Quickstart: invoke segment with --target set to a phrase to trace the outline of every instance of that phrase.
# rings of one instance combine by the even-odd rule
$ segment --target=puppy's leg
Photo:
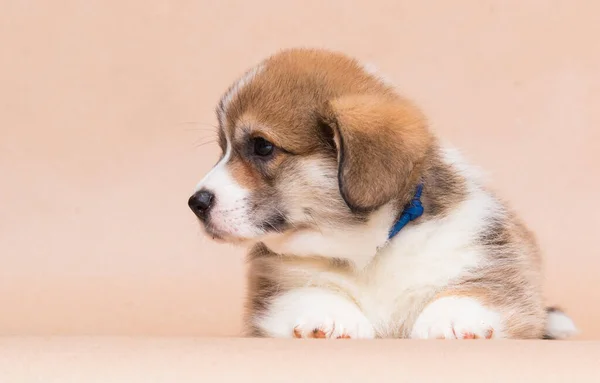
[[[496,339],[506,337],[503,320],[499,312],[485,306],[476,296],[444,294],[427,305],[415,321],[411,333],[411,338],[416,339]]]
[[[374,328],[366,317],[356,305],[346,297],[338,293],[320,288],[297,288],[289,291],[273,299],[267,311],[252,321],[267,337],[290,338],[370,339],[375,337]]]

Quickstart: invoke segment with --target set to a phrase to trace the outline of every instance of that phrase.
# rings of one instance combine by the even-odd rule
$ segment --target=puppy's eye
[[[261,137],[257,137],[253,139],[253,150],[254,154],[261,157],[265,157],[269,156],[273,153],[274,149],[274,145],[270,142]]]

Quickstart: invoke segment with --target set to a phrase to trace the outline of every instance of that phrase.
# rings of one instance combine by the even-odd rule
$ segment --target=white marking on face
[[[210,211],[209,216],[210,225],[225,236],[231,236],[237,238],[251,238],[261,233],[261,231],[253,226],[249,219],[248,208],[248,198],[251,192],[239,185],[231,175],[227,166],[231,157],[232,149],[228,139],[226,151],[223,157],[205,177],[200,181],[196,187],[196,191],[203,189],[208,190],[214,194],[215,201],[213,206]]]
[[[218,119],[221,126],[225,126],[225,118],[228,107],[240,91],[246,86],[264,69],[264,65],[261,63],[248,71],[239,79],[232,85],[222,98],[220,104],[221,106],[218,110]]]
[[[229,142],[227,142],[226,152],[219,162],[212,168],[196,186],[195,192],[196,192],[206,187],[206,185],[213,175],[213,174],[223,170],[226,166],[231,157],[231,147]]]

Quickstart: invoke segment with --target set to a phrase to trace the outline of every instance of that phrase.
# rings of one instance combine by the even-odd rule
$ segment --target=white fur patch
[[[376,65],[372,63],[364,63],[362,66],[365,72],[381,81],[384,84],[388,86],[393,87],[395,86],[389,77],[386,76],[381,73]]]
[[[473,183],[481,184],[485,183],[487,176],[482,169],[467,162],[460,151],[456,148],[450,145],[445,145],[440,148],[440,151],[446,163],[452,166],[464,177],[468,180]]]
[[[345,335],[353,339],[371,339],[375,337],[374,329],[365,316],[356,305],[344,297],[331,291],[315,288],[304,288],[293,290],[274,299],[267,315],[256,319],[254,323],[271,337],[284,338],[293,338],[295,328],[304,337],[309,337],[315,329],[325,332],[327,338],[337,338]]]
[[[365,228],[341,227],[336,228],[323,226],[317,230],[308,230],[296,232],[286,235],[269,236],[263,239],[264,243],[275,252],[283,254],[293,254],[299,256],[313,256],[317,254],[333,258],[351,259],[357,268],[361,269],[371,262],[377,251],[377,247],[381,245],[386,241],[389,229],[394,219],[393,210],[384,208],[376,212]]]
[[[416,339],[464,339],[470,335],[475,336],[480,339],[493,338],[503,338],[503,327],[501,317],[498,313],[491,310],[483,306],[475,299],[467,297],[443,297],[429,304],[422,312],[417,319],[413,327],[411,334],[411,338]]]
[[[452,281],[468,275],[469,271],[481,266],[485,259],[481,249],[473,243],[481,229],[491,215],[498,213],[499,205],[491,196],[474,184],[469,184],[467,198],[445,217],[425,222],[419,225],[405,227],[393,240],[390,244],[379,253],[377,259],[367,270],[369,290],[365,291],[360,300],[370,319],[375,323],[387,323],[378,330],[392,336],[398,328],[409,319],[419,303],[431,298],[437,291],[444,288]]]
[[[572,319],[564,313],[559,311],[553,311],[548,314],[547,322],[546,327],[546,335],[550,336],[557,339],[564,339],[578,334],[579,332],[574,323]]]
[[[251,225],[248,213],[247,198],[251,192],[240,186],[232,177],[227,167],[227,164],[231,156],[231,146],[228,141],[226,151],[223,157],[199,183],[196,187],[196,191],[202,189],[206,189],[210,191],[214,194],[215,201],[210,213],[210,222],[213,227],[223,234],[241,238],[251,238],[256,235],[258,230]]]

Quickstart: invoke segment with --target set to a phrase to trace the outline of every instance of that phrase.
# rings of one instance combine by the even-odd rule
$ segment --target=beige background
[[[205,241],[185,203],[194,185],[218,158],[213,141],[214,105],[229,83],[249,66],[278,49],[297,45],[335,48],[378,65],[406,93],[422,105],[439,135],[465,150],[468,157],[488,170],[501,194],[512,202],[538,234],[546,254],[548,298],[571,312],[587,338],[600,339],[600,253],[596,238],[600,220],[600,176],[600,50],[598,45],[600,4],[593,1],[398,1],[370,0],[349,5],[345,0],[288,2],[276,0],[232,1],[0,1],[0,309],[0,334],[237,335],[243,290],[243,253],[239,250]]]
[[[67,337],[55,339],[25,338],[8,339],[0,338],[0,381],[11,383],[149,383],[248,382],[273,383],[290,382],[333,383],[397,382],[518,383],[547,383],[584,382],[597,383],[600,379],[600,342],[569,342],[525,341],[499,342],[460,342],[398,341],[393,340],[324,342],[307,340],[203,338],[160,338]]]

